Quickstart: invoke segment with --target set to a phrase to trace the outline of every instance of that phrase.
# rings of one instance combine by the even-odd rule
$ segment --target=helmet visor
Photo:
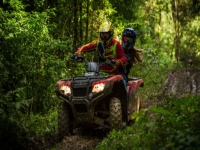
[[[100,32],[100,37],[104,42],[104,40],[108,40],[110,36],[110,33],[108,32]]]
[[[107,32],[100,32],[100,36],[103,40],[103,38],[108,38],[109,37],[109,33]]]
[[[134,47],[134,39],[130,37],[127,36],[123,36],[122,41],[122,47],[126,50],[128,50]]]
[[[133,43],[134,39],[133,41],[133,38],[126,36],[123,37],[123,42],[126,43]]]

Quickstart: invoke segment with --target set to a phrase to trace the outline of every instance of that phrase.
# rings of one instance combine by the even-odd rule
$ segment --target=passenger
[[[142,62],[141,54],[145,51],[142,49],[138,49],[133,46],[135,46],[136,38],[137,38],[135,30],[132,28],[125,28],[123,32],[122,33],[122,46],[126,55],[126,57],[128,62],[129,63],[124,66],[125,67],[121,67],[120,66],[119,71],[122,72],[121,70],[126,70],[124,71],[127,78],[128,80],[128,74],[130,73],[130,69],[131,69],[133,65],[139,62]]]

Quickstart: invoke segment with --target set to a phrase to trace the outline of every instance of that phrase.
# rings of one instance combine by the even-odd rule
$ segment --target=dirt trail
[[[61,144],[58,149],[61,150],[90,150],[94,148],[105,138],[108,133],[108,131],[107,130],[99,129],[83,131],[83,130],[78,129],[74,131],[73,135],[67,136],[62,140]]]

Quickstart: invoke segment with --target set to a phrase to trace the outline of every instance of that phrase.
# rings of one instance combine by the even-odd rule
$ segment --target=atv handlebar
[[[116,65],[114,60],[113,59],[111,60],[107,60],[103,62],[100,62],[99,65],[102,66],[112,66]]]
[[[79,62],[85,62],[86,61],[84,57],[84,56],[79,55],[77,54],[73,54],[75,55],[71,56],[71,59],[76,61]]]
[[[75,55],[71,56],[71,59],[76,61],[79,62],[87,62],[87,61],[84,56],[78,55],[79,54],[73,54]],[[115,63],[114,59],[110,59],[112,60],[108,60],[101,62],[99,62],[99,66],[113,66],[117,64]]]

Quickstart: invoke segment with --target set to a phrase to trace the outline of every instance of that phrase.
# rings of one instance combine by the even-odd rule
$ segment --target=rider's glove
[[[71,55],[71,59],[75,60],[79,62],[81,62],[85,61],[85,58],[84,57],[79,55],[75,53],[72,57]]]
[[[75,53],[75,55],[74,53],[72,57],[71,55],[71,59],[76,60],[78,59],[78,54]]]
[[[114,59],[111,59],[110,61],[111,65],[115,65],[116,63]]]
[[[107,65],[111,65],[111,66],[115,65],[115,60],[113,59],[109,60],[105,60],[107,61],[105,62]]]

